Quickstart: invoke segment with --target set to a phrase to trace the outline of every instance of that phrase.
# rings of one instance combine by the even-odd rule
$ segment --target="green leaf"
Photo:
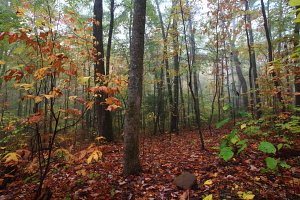
[[[224,147],[226,148],[222,148],[219,155],[221,156],[219,157],[221,157],[226,161],[227,161],[231,158],[233,157],[234,153],[232,152],[232,148],[230,147]]]
[[[243,144],[241,148],[240,147],[237,153],[238,154],[247,147],[247,144]]]
[[[285,163],[287,162],[281,162],[279,163],[281,167],[287,168],[291,168],[291,166],[287,164]]]
[[[250,113],[243,111],[238,111],[236,112],[242,116],[240,117],[245,117],[252,118],[252,115]]]
[[[220,149],[222,149],[226,147],[227,145],[227,141],[225,140],[224,139],[220,145]]]
[[[289,3],[290,6],[296,6],[300,5],[300,0],[290,0]]]
[[[271,170],[268,169],[263,169],[259,172],[262,173],[264,173]]]
[[[110,192],[113,197],[115,194],[115,189],[111,189],[111,191]]]
[[[233,145],[234,144],[238,142],[240,140],[238,136],[236,135],[234,136],[230,139],[230,141]]]
[[[230,105],[228,104],[224,106],[223,109],[224,110],[228,110],[230,107]]]
[[[258,147],[260,150],[266,153],[274,153],[274,154],[276,153],[276,149],[272,143],[266,142],[260,142],[259,146]]]
[[[281,143],[277,145],[278,152],[282,147],[284,145]]]
[[[247,141],[248,143],[248,139],[245,139],[240,141],[235,145],[241,145],[246,143]]]
[[[275,160],[275,159],[271,157],[267,157],[266,160],[266,164],[268,168],[273,170],[277,168],[277,164],[278,164],[277,160]]]
[[[217,123],[216,128],[218,129],[224,125],[225,123],[229,122],[230,118],[228,118],[224,120]]]

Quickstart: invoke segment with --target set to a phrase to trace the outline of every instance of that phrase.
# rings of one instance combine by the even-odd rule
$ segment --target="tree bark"
[[[233,62],[235,66],[236,71],[239,81],[241,85],[242,91],[242,95],[241,93],[243,104],[243,109],[246,110],[248,109],[248,103],[249,105],[248,98],[247,92],[248,92],[247,84],[242,72],[241,66],[240,66],[241,64],[238,58],[238,56],[235,49],[235,45],[234,41],[231,41],[232,56]]]
[[[264,27],[267,41],[268,47],[268,57],[269,65],[272,65],[273,57],[273,48],[272,46],[270,34],[271,34],[270,31],[267,18],[265,9],[264,2],[265,1],[261,0],[262,13],[264,21]],[[278,89],[277,96],[279,103],[280,103],[284,104],[283,99],[281,93],[279,81],[277,79],[277,75],[275,71],[272,71],[271,74],[273,78],[273,82],[276,88]],[[283,112],[285,111],[285,107],[283,104],[281,111]]]
[[[300,107],[300,72],[297,66],[298,71],[297,69],[295,77],[294,79],[295,83],[295,103],[296,107]],[[295,37],[294,42],[294,48],[296,49],[299,44],[299,37],[300,23],[298,22],[295,23],[294,33]],[[296,13],[296,18],[297,16],[300,12],[298,10]],[[300,6],[296,6],[296,10],[300,8]]]
[[[252,86],[254,86],[255,92],[255,102],[257,106],[256,115],[257,118],[260,118],[262,111],[260,110],[260,106],[261,100],[259,96],[259,87],[256,81],[257,81],[258,75],[257,75],[256,56],[254,46],[254,41],[252,27],[252,22],[250,17],[250,13],[246,14],[245,15],[246,32],[247,38],[247,42],[249,55],[250,61],[249,80],[251,84],[250,85],[250,89],[252,89],[251,85]],[[249,0],[246,0],[245,3],[245,11],[246,13],[249,12],[249,4]],[[252,108],[253,110],[254,104],[253,106],[254,102],[251,103]]]
[[[187,44],[188,44],[187,40],[187,36],[185,24],[183,8],[182,3],[182,1],[180,0],[181,16],[183,24],[184,34],[184,38],[186,47],[188,66],[189,76],[189,80],[188,85],[191,92],[192,97],[194,105],[194,108],[196,116],[196,122],[199,135],[201,143],[201,147],[203,151],[205,149],[202,131],[201,132],[200,112],[199,104],[198,91],[198,86],[196,74],[192,72],[192,68],[194,68],[195,56],[195,45],[193,33],[191,33],[191,41],[190,41],[192,46],[191,51],[191,57],[189,53]],[[191,30],[192,28],[192,24],[190,19],[189,21],[189,26]],[[190,61],[190,57],[192,58]]]
[[[138,173],[142,170],[139,158],[139,137],[141,121],[140,120],[140,112],[142,97],[143,70],[144,41],[145,25],[146,4],[146,0],[135,0],[134,5],[134,14],[133,19],[132,38],[130,52],[129,82],[128,89],[128,95],[124,126],[124,140],[123,175],[126,176]]]
[[[94,55],[94,80],[96,85],[105,85],[105,75],[109,74],[109,70],[106,70],[105,69],[104,56],[103,33],[103,27],[102,23],[103,13],[103,4],[102,0],[95,0],[94,7],[94,22],[93,27],[94,35],[93,33],[94,39],[94,46],[95,50]],[[113,140],[112,123],[111,115],[110,111],[106,110],[107,106],[104,102],[108,95],[101,91],[97,93],[95,106],[97,118],[97,129],[98,135],[106,138],[106,140],[111,141]],[[109,65],[107,68],[109,69]]]
[[[178,110],[179,90],[179,58],[178,51],[179,53],[178,40],[178,31],[176,17],[174,17],[173,20],[172,29],[173,27],[173,47],[174,55],[173,59],[174,65],[174,72],[175,72],[173,84],[174,97],[174,101],[172,106],[171,107],[171,117],[170,132],[173,132],[178,133],[178,124],[179,120]],[[176,0],[173,0],[172,3],[173,9],[176,10],[175,5],[176,7]],[[178,13],[174,12],[173,14],[175,15]]]

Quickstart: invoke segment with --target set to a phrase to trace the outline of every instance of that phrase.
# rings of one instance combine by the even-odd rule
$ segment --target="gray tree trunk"
[[[259,87],[256,81],[258,77],[257,73],[256,60],[256,56],[254,46],[254,41],[252,27],[252,22],[250,16],[250,14],[246,14],[245,17],[246,29],[247,41],[249,54],[250,60],[250,67],[249,74],[250,88],[251,90],[253,85],[256,90],[255,95],[255,97],[257,108],[256,113],[258,118],[260,117],[262,113],[260,109],[260,103],[261,101],[259,95]],[[245,3],[245,9],[246,13],[249,12],[249,4],[248,0],[246,0]],[[251,103],[252,105],[250,106],[255,106]],[[254,98],[250,98],[253,99],[255,99]]]
[[[139,137],[141,124],[140,117],[140,111],[142,99],[143,68],[144,42],[145,24],[146,4],[146,0],[135,0],[134,5],[133,27],[132,30],[132,38],[130,50],[130,61],[129,76],[128,95],[124,126],[124,140],[123,175],[126,176],[138,173],[142,170],[139,158]]]

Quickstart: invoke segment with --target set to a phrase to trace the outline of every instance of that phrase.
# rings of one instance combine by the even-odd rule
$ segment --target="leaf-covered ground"
[[[51,170],[45,182],[45,187],[50,187],[53,194],[51,199],[135,199],[139,200],[172,199],[202,199],[208,195],[212,194],[214,199],[243,199],[243,194],[253,194],[255,199],[270,199],[291,200],[300,199],[300,158],[299,140],[294,141],[296,148],[292,151],[283,148],[282,153],[278,153],[275,157],[285,161],[293,167],[289,169],[281,168],[276,172],[259,173],[265,166],[265,158],[268,156],[257,149],[257,142],[252,136],[247,147],[241,154],[226,162],[213,153],[218,152],[210,147],[219,146],[219,140],[221,136],[230,132],[226,128],[210,136],[208,132],[204,131],[205,144],[206,150],[201,150],[199,136],[197,131],[183,132],[178,135],[160,135],[156,137],[151,137],[141,140],[141,160],[144,172],[138,175],[126,177],[122,177],[122,143],[110,143],[102,147],[104,159],[90,164],[86,162],[87,157],[69,163],[57,158],[53,158],[54,162],[51,165]],[[0,190],[0,199],[32,199],[37,188],[37,176],[22,167],[29,166],[19,162],[19,167],[7,187]],[[196,175],[198,185],[189,191],[180,190],[171,183],[175,177],[186,171]],[[5,169],[2,165],[1,170]]]

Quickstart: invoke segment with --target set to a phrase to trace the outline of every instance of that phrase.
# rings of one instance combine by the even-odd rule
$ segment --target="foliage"
[[[238,137],[239,131],[237,130],[232,130],[231,133],[222,137],[220,147],[216,148],[217,147],[213,148],[216,149],[220,150],[219,156],[225,160],[226,162],[234,156],[234,154],[238,154],[246,148],[247,146],[248,139],[240,140],[239,135]]]

